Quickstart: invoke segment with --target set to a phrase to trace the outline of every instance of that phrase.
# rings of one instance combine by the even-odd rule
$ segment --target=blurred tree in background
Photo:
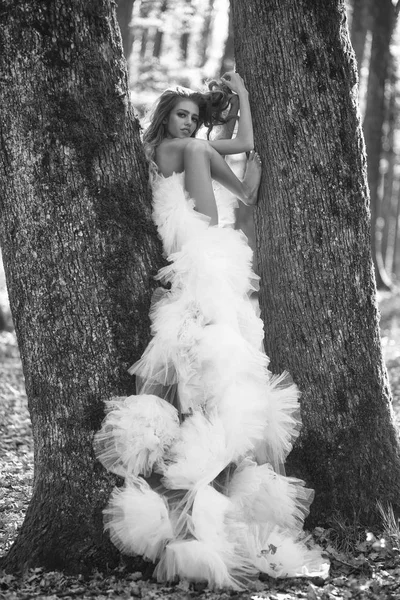
[[[132,9],[133,11],[134,0],[118,0],[117,7],[117,17],[120,28],[123,47],[125,57],[129,57],[132,50],[133,38],[133,33],[131,25]]]
[[[390,68],[391,62],[390,45],[400,3],[395,8],[390,0],[372,0],[369,4],[369,15],[363,19],[368,21],[371,28],[371,45],[368,72],[368,79],[364,122],[363,126],[367,153],[368,179],[370,194],[371,218],[371,247],[378,287],[390,288],[391,284],[390,276],[386,272],[385,266],[382,254],[382,224],[378,217],[381,212],[381,218],[386,219],[383,213],[384,199],[380,188],[381,180],[381,160],[384,148],[384,125],[388,126],[390,122],[389,111],[390,101]],[[389,171],[394,168],[394,163],[390,156],[390,148],[386,147],[386,161],[392,167],[385,170],[389,177]],[[392,132],[386,132],[386,140],[390,139]],[[396,123],[392,121],[392,131]]]
[[[217,76],[223,68],[224,72],[233,66],[233,32],[229,25],[229,0],[138,0],[134,1],[122,0],[118,4],[118,17],[121,29],[125,54],[128,64],[132,100],[141,115],[145,112],[163,90],[169,86],[180,85],[197,88],[202,86],[205,79]],[[129,15],[127,8],[129,4],[133,7]]]
[[[351,4],[348,7],[350,13],[351,23],[351,39],[354,51],[355,51],[357,63],[357,69],[360,74],[363,63],[366,48],[367,34],[370,27],[369,21],[370,17],[371,0],[353,0]]]
[[[370,190],[371,222],[371,246],[378,288],[390,289],[399,277],[399,255],[400,249],[398,241],[399,199],[399,179],[400,175],[399,152],[399,91],[398,78],[400,45],[398,17],[400,3],[395,0],[354,0],[350,3],[351,25],[351,37],[357,60],[360,83],[359,88],[360,104],[364,119],[363,123],[368,165],[368,182]]]

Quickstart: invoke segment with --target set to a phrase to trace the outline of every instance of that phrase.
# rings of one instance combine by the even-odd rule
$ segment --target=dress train
[[[170,178],[158,177],[153,187],[154,208],[153,215],[169,264],[158,272],[157,279],[170,287],[155,291],[151,308],[152,338],[141,358],[129,371],[137,377],[137,395],[106,402],[107,415],[95,439],[96,454],[105,467],[125,479],[124,487],[115,489],[105,510],[105,525],[113,542],[123,553],[139,555],[157,563],[154,574],[159,581],[172,581],[179,577],[191,581],[206,581],[210,588],[245,589],[260,571],[274,577],[312,575],[327,576],[329,566],[319,550],[303,533],[302,526],[314,493],[301,480],[284,476],[283,464],[299,431],[298,390],[287,375],[273,376],[268,369],[269,360],[263,350],[263,325],[253,309],[249,296],[257,288],[258,278],[251,269],[252,253],[243,234],[229,227],[210,227],[208,218],[195,211],[193,202],[184,190],[184,174],[173,174]],[[153,473],[158,475],[159,484],[151,486],[146,480]]]

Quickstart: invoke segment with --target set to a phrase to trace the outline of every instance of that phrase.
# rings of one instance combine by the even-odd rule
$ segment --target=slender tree
[[[359,74],[361,73],[361,69],[365,54],[365,49],[367,34],[370,26],[371,0],[354,0],[352,4],[351,36],[352,45],[356,55],[357,63],[357,69]]]
[[[260,200],[255,212],[258,264],[261,281],[260,301],[266,334],[265,340],[273,371],[289,370],[302,392],[301,410],[304,427],[287,465],[291,472],[304,478],[317,492],[310,519],[314,523],[326,523],[334,515],[368,524],[376,520],[376,500],[399,503],[400,485],[399,447],[390,412],[390,393],[381,351],[373,269],[370,248],[370,222],[365,155],[357,104],[355,59],[348,37],[344,0],[246,0],[232,0],[234,30],[242,33],[235,37],[236,64],[249,89],[256,135],[256,147],[261,154],[264,166]]]
[[[191,24],[193,20],[194,12],[194,7],[192,4],[192,0],[184,0],[182,7],[182,15],[180,21],[181,30],[180,35],[180,46],[181,58],[185,66],[188,58],[189,46],[189,42],[191,34]]]
[[[366,108],[363,127],[368,160],[368,182],[370,193],[371,219],[371,246],[378,288],[390,288],[391,284],[390,279],[385,271],[381,253],[377,241],[376,233],[380,202],[379,192],[380,170],[380,161],[382,153],[383,126],[385,115],[385,89],[389,74],[390,56],[390,42],[400,6],[400,2],[394,7],[391,0],[372,0],[372,41],[368,80]]]
[[[154,40],[153,55],[154,57],[159,59],[162,53],[162,44],[164,33],[163,28],[159,27],[156,32]],[[162,0],[159,9],[159,16],[161,20],[168,7],[168,0]]]
[[[399,276],[396,272],[396,247],[398,240],[398,230],[400,210],[400,182],[398,178],[395,179],[390,200],[390,212],[388,221],[389,221],[387,232],[387,243],[385,257],[385,267],[388,273],[395,277]]]
[[[224,47],[224,51],[222,59],[221,64],[220,74],[222,75],[228,71],[232,70],[234,67],[234,35],[232,13],[231,9],[229,12],[229,17],[228,36]]]
[[[127,61],[128,60],[132,49],[133,39],[133,35],[131,26],[130,26],[132,15],[134,0],[117,0],[117,17],[121,33],[124,54]]]
[[[386,260],[389,240],[389,230],[392,229],[393,221],[395,175],[397,159],[396,146],[396,141],[398,125],[398,100],[397,81],[398,77],[395,58],[392,54],[390,64],[390,76],[388,77],[385,107],[385,114],[383,148],[383,157],[385,160],[385,167],[382,171],[379,216],[376,231],[376,243],[383,260],[386,272],[391,276],[391,270],[387,268]]]
[[[399,279],[400,275],[400,269],[399,250],[400,246],[399,237],[400,210],[400,187],[399,185],[398,192],[396,210],[395,222],[394,235],[392,255],[392,271]]]
[[[212,31],[212,27],[214,4],[214,0],[206,0],[205,4],[206,6],[204,13],[203,20],[201,35],[198,48],[199,62],[200,67],[204,66],[207,60],[208,49],[211,37]]]
[[[126,69],[112,0],[19,0],[4,0],[0,13],[0,160],[1,206],[0,236],[11,307],[20,350],[33,429],[35,455],[33,495],[19,536],[1,566],[15,570],[35,566],[80,571],[115,564],[116,554],[103,532],[102,511],[114,481],[94,459],[92,448],[93,433],[99,428],[103,415],[103,399],[133,391],[133,382],[126,370],[140,355],[149,335],[148,313],[152,275],[160,264],[160,246],[150,219],[150,204],[144,155],[139,137],[139,126],[128,100]]]
[[[2,307],[0,305],[0,332],[5,331],[6,329],[6,318]]]

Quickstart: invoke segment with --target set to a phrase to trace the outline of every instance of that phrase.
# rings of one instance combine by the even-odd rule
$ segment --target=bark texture
[[[36,565],[79,572],[114,565],[118,557],[102,531],[102,511],[114,481],[94,459],[92,448],[93,433],[99,428],[103,415],[103,400],[133,391],[133,383],[126,370],[141,354],[149,334],[148,312],[153,275],[161,263],[160,246],[150,218],[151,211],[146,168],[139,136],[139,126],[128,100],[127,78],[113,0],[54,0],[44,3],[39,0],[3,1],[0,16],[0,124],[1,242],[9,295],[24,371],[35,446],[35,470],[33,496],[20,534],[2,566],[12,571]]]
[[[399,503],[400,467],[397,436],[391,419],[390,392],[381,351],[373,269],[370,248],[370,222],[365,154],[357,107],[356,64],[348,37],[344,2],[337,0],[267,0],[232,0],[234,28],[242,34],[235,37],[235,51],[238,70],[244,77],[250,93],[257,150],[261,153],[264,169],[259,204],[255,212],[258,264],[261,281],[260,304],[266,332],[266,349],[274,372],[289,371],[302,392],[301,408],[303,429],[288,462],[289,472],[305,479],[316,491],[309,523],[327,523],[335,515],[347,520],[370,524],[376,520],[376,501]]]

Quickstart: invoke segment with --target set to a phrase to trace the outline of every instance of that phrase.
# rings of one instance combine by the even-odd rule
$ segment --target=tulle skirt
[[[169,263],[156,276],[166,287],[160,287],[154,295],[151,308],[152,338],[141,358],[129,371],[136,376],[138,395],[112,399],[106,403],[107,414],[101,429],[95,436],[95,450],[99,459],[108,470],[124,478],[124,486],[115,489],[105,510],[105,526],[114,544],[125,554],[138,555],[157,563],[154,574],[158,581],[173,581],[180,578],[192,581],[204,581],[212,588],[246,589],[261,571],[275,577],[311,575],[327,576],[329,566],[317,546],[301,530],[314,493],[301,480],[284,476],[284,462],[300,429],[298,391],[288,375],[273,376],[268,369],[268,359],[263,350],[263,324],[254,311],[250,296],[257,288],[258,278],[251,269],[252,253],[243,234],[228,227],[210,227],[208,219],[194,210],[194,204],[184,191],[183,174],[175,174],[168,178],[159,177],[153,188],[154,202],[153,218],[158,228]]]

